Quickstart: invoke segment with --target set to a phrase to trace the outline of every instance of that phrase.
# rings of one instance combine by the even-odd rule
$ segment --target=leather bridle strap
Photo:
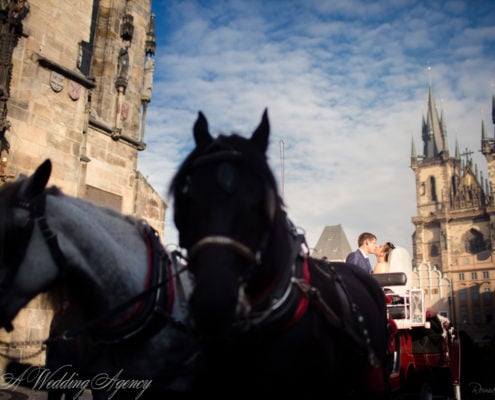
[[[191,259],[195,256],[200,249],[206,246],[215,245],[225,246],[231,248],[241,255],[249,260],[258,264],[260,263],[260,252],[254,252],[246,245],[236,240],[226,236],[216,235],[212,235],[204,237],[197,242],[192,246],[188,252],[188,258]]]
[[[64,270],[68,264],[65,256],[61,250],[58,242],[57,235],[52,231],[47,222],[45,214],[46,198],[47,194],[44,192],[32,201],[29,201],[18,199],[18,206],[27,210],[30,214],[30,220],[37,222],[43,237],[53,259],[59,269]]]

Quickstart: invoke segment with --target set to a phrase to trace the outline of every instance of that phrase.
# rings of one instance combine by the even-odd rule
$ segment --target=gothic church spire
[[[422,136],[424,144],[424,153],[425,159],[433,159],[441,157],[445,159],[448,158],[448,148],[446,138],[447,136],[445,120],[442,111],[442,115],[440,118],[439,116],[434,97],[431,85],[429,86],[428,109],[426,119],[423,118]]]

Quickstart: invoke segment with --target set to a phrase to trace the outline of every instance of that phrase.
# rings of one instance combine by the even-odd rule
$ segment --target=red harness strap
[[[143,234],[147,248],[147,273],[145,279],[144,291],[148,290],[152,284],[153,268],[161,268],[161,261],[155,258],[153,245],[147,231]],[[122,326],[134,318],[141,310],[145,304],[146,298],[139,300],[136,304],[121,320],[111,323],[103,323],[102,325],[106,328],[114,328]],[[173,275],[170,263],[167,263],[166,268],[168,283],[168,293],[167,312],[171,314],[174,301],[174,286],[172,276]],[[155,233],[153,230],[151,234]]]
[[[287,325],[288,328],[293,325],[301,319],[307,309],[309,302],[309,298],[306,293],[300,295],[299,303],[290,321]],[[308,260],[307,256],[304,256],[303,261],[302,280],[306,282],[309,286],[311,280]]]

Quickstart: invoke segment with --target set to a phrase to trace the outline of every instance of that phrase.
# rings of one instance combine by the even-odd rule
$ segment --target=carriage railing
[[[377,274],[373,275],[378,282],[384,289],[387,299],[387,310],[389,317],[393,319],[396,324],[398,329],[409,329],[415,327],[428,327],[429,323],[426,320],[426,307],[423,289],[415,288],[407,289],[404,294],[395,293],[387,287],[392,286],[404,286],[407,282],[407,277],[405,273],[388,273],[384,274]]]

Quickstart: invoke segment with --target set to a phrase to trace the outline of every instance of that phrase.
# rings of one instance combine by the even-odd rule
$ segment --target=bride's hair
[[[386,242],[384,245],[384,249],[383,250],[385,254],[385,261],[388,262],[389,258],[389,257],[391,250],[395,249],[395,245],[394,244],[390,242]]]

